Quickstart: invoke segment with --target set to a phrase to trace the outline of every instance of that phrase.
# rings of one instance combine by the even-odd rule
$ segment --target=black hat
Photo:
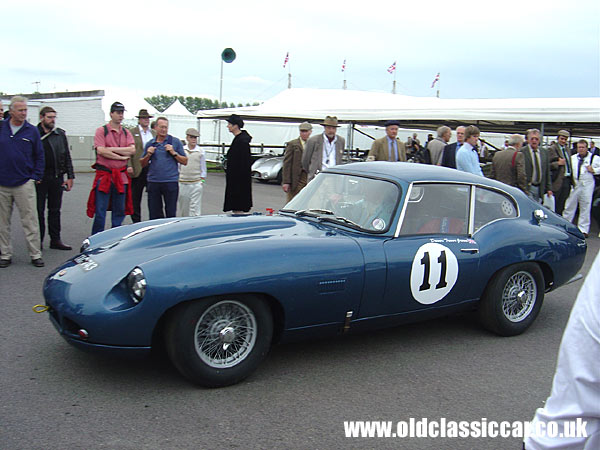
[[[153,118],[154,116],[149,114],[147,110],[148,109],[141,109],[136,117],[137,118]]]
[[[117,111],[125,111],[125,108],[123,104],[119,102],[114,102],[111,106],[110,111],[111,113]]]
[[[394,126],[400,126],[400,122],[397,120],[389,120],[385,122],[385,127],[396,125]]]
[[[233,114],[228,118],[226,120],[227,122],[233,125],[238,125],[238,126],[240,129],[244,127],[244,122],[240,116],[235,114]]]

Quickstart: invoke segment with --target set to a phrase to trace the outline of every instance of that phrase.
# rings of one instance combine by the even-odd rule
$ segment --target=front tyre
[[[173,311],[168,320],[165,333],[167,351],[172,362],[183,375],[193,382],[206,387],[220,387],[238,383],[252,373],[267,354],[271,344],[273,325],[270,309],[263,300],[254,296],[236,295],[195,301],[182,304]]]
[[[522,333],[533,323],[541,308],[544,296],[544,280],[542,272],[538,265],[534,263],[520,263],[505,268],[496,274],[489,283],[480,301],[479,316],[484,327],[495,333],[504,336],[514,336]]]

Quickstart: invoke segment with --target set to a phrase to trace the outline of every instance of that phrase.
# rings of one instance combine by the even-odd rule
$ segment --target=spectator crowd
[[[111,228],[120,226],[128,214],[134,223],[142,221],[141,204],[144,188],[147,193],[149,219],[201,215],[202,194],[207,172],[205,152],[198,144],[199,132],[193,128],[186,130],[185,143],[169,134],[169,120],[162,116],[155,119],[144,109],[139,110],[137,126],[128,129],[122,126],[125,106],[116,101],[110,108],[110,121],[96,128],[94,139],[96,155],[94,179],[87,202],[87,215],[93,219],[91,234],[104,231],[109,210]],[[60,212],[63,192],[72,190],[75,177],[66,132],[56,126],[57,111],[48,106],[41,108],[37,127],[27,122],[27,98],[14,96],[0,124],[0,241],[0,268],[7,268],[12,263],[11,218],[14,205],[18,209],[32,265],[43,268],[42,249],[47,226],[50,249],[72,250],[62,239]],[[519,189],[536,202],[543,202],[571,222],[578,212],[577,226],[587,238],[589,232],[592,203],[600,173],[600,154],[594,144],[582,139],[576,141],[574,153],[567,144],[571,134],[566,130],[559,130],[556,141],[547,148],[541,146],[541,131],[530,128],[525,137],[515,133],[505,142],[505,146],[493,154],[490,177]],[[456,127],[456,141],[451,143],[452,131],[448,126],[440,126],[423,147],[416,132],[404,142],[397,137],[401,122],[391,120],[385,123],[385,136],[373,142],[366,161],[411,162],[442,166],[483,176],[482,162],[492,156],[476,125]],[[346,141],[336,133],[340,125],[336,117],[327,116],[321,124],[325,132],[312,136],[312,124],[306,122],[299,125],[299,137],[287,143],[282,170],[282,188],[289,201],[322,170],[343,162]],[[226,184],[223,210],[236,214],[249,212],[252,207],[250,134],[244,128],[244,119],[234,114],[227,119],[228,129],[234,137],[225,159]]]

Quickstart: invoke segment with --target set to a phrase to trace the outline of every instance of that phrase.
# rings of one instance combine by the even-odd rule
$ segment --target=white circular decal
[[[386,225],[384,220],[380,218],[377,218],[372,221],[372,226],[374,230],[380,231],[384,229]]]
[[[433,304],[443,299],[451,290],[455,284],[458,276],[458,262],[456,257],[450,249],[438,243],[428,243],[421,246],[418,250],[414,258],[411,270],[410,283],[411,291],[413,296],[419,303],[426,304]]]

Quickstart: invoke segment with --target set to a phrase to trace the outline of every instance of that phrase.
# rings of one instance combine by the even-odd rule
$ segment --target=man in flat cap
[[[324,133],[311,137],[307,141],[302,163],[303,169],[307,174],[307,182],[311,181],[317,173],[327,168],[338,164],[342,164],[342,154],[345,147],[345,142],[344,138],[336,134],[338,126],[339,128],[337,117],[333,116],[327,116],[321,125],[324,127]]]
[[[282,171],[282,189],[287,195],[287,202],[291,201],[306,184],[306,173],[302,168],[302,161],[304,149],[309,138],[312,132],[312,125],[306,121],[299,125],[300,136],[296,139],[289,141],[286,146]]]
[[[374,141],[367,157],[367,161],[377,161],[406,162],[406,151],[405,144],[397,138],[400,122],[395,120],[390,120],[385,123],[386,136]]]
[[[96,163],[91,167],[97,170],[87,205],[87,216],[93,219],[92,234],[104,231],[107,210],[111,207],[111,227],[121,226],[126,214],[133,214],[133,209],[131,199],[130,178],[127,168],[128,159],[135,153],[135,146],[132,134],[121,125],[123,119],[125,108],[121,102],[114,102],[110,109],[110,121],[96,130],[94,140],[94,145],[97,154]]]
[[[183,217],[190,216],[200,216],[203,188],[206,179],[207,171],[205,153],[203,149],[196,144],[200,133],[194,128],[190,128],[186,130],[186,140],[187,144],[184,147],[184,151],[188,159],[187,165],[180,165],[179,182],[179,195],[177,205],[177,216]]]
[[[569,132],[565,130],[559,130],[557,137],[557,142],[552,143],[548,149],[548,158],[550,162],[550,170],[552,181],[552,190],[555,196],[555,212],[560,215],[563,212],[566,200],[568,198],[573,181],[572,179],[573,173],[571,165],[571,157],[567,142],[570,136]]]
[[[135,155],[129,160],[128,169],[132,179],[131,186],[133,209],[131,216],[132,222],[136,223],[141,221],[141,201],[144,189],[146,188],[148,167],[142,168],[140,163],[144,150],[145,145],[153,138],[156,137],[156,132],[150,128],[150,120],[153,116],[148,113],[147,109],[141,109],[137,115],[138,121],[138,126],[134,127],[129,130],[133,136],[135,145]]]

